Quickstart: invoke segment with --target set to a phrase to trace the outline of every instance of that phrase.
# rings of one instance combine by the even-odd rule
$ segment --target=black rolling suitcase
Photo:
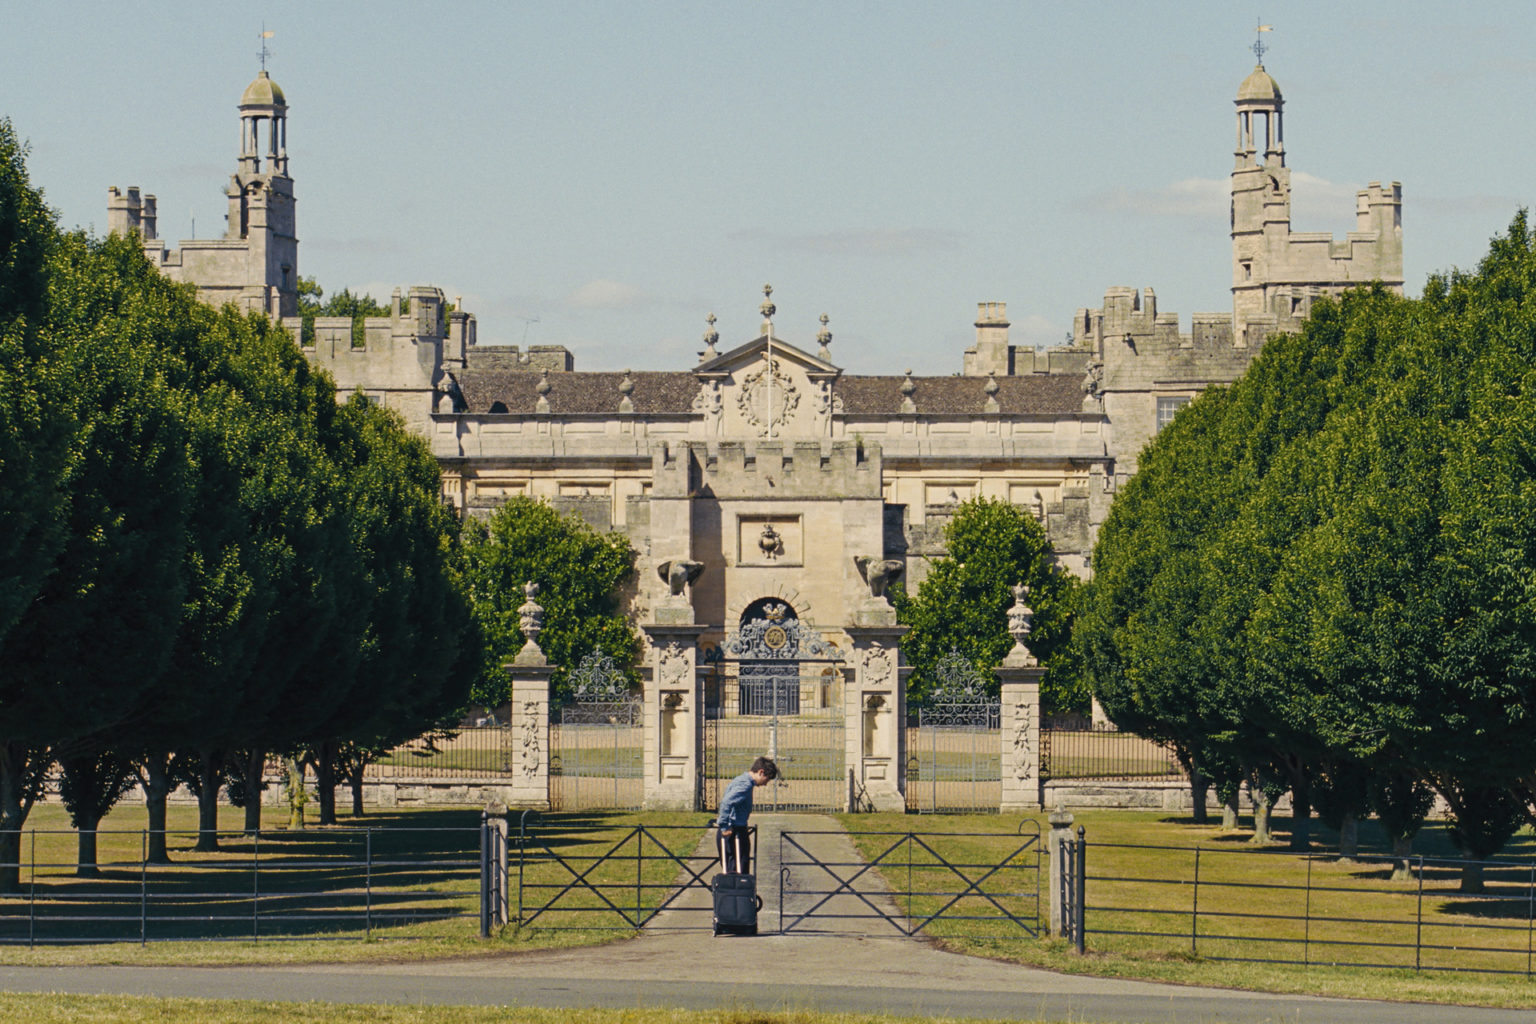
[[[751,871],[751,837],[748,829],[734,829],[732,839],[736,845],[736,866],[746,871],[716,873],[711,882],[713,901],[713,935],[724,934],[756,935],[758,915],[762,905],[761,897],[756,893],[756,877]],[[721,838],[721,867],[727,865],[725,845],[726,839]]]

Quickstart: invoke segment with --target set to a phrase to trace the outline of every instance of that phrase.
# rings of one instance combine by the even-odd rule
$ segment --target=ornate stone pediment
[[[825,436],[837,403],[831,387],[841,369],[783,341],[766,335],[695,367],[694,373],[700,381],[700,395],[694,407],[711,418],[716,433],[756,438]]]

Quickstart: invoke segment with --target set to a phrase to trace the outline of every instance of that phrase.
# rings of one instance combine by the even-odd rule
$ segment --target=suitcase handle
[[[761,895],[755,895],[756,906],[758,911],[761,911],[763,907],[763,899]]]

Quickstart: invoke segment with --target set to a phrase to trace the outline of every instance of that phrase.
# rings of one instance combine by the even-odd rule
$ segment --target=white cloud
[[[566,302],[577,308],[594,309],[619,309],[636,306],[648,298],[639,287],[622,282],[605,279],[595,279],[579,287],[567,297]]]
[[[1230,198],[1230,179],[1187,178],[1154,188],[1116,188],[1088,197],[1078,205],[1138,215],[1226,221]],[[1331,181],[1303,171],[1293,171],[1291,175],[1293,225],[1348,220],[1352,223],[1357,186]]]
[[[1155,188],[1116,188],[1087,197],[1078,204],[1095,208],[1143,215],[1208,218],[1221,218],[1225,216],[1229,200],[1230,185],[1227,179],[1188,178]]]
[[[754,228],[733,232],[728,239],[733,243],[768,246],[783,251],[839,256],[856,255],[906,255],[958,248],[965,237],[961,232],[946,229],[914,228],[901,229],[883,228],[813,233],[785,234]]]

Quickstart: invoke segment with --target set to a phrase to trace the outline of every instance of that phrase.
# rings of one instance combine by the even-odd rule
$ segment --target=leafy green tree
[[[77,839],[78,852],[76,873],[78,877],[97,877],[100,873],[97,862],[97,832],[101,820],[121,798],[131,791],[134,781],[134,770],[130,762],[112,751],[102,750],[66,757],[60,761],[60,794],[78,834]]]
[[[337,750],[360,743],[374,747],[384,740],[404,740],[427,730],[466,706],[481,648],[456,572],[459,526],[456,515],[442,502],[439,470],[426,442],[410,432],[397,414],[355,396],[340,410],[335,424],[340,436],[334,461],[345,487],[368,616],[357,639],[358,657],[349,682],[338,674],[327,681],[334,694],[328,715],[308,714],[308,742],[317,773],[321,825],[334,823]]]
[[[1103,530],[1082,635],[1094,684],[1117,720],[1219,743],[1258,766],[1275,765],[1288,778],[1299,813],[1292,841],[1302,838],[1309,780],[1342,763],[1363,766],[1376,780],[1373,802],[1396,839],[1407,839],[1422,819],[1423,782],[1431,784],[1452,808],[1454,837],[1470,858],[1487,857],[1529,816],[1536,760],[1526,739],[1536,713],[1536,531],[1527,512],[1536,494],[1536,447],[1526,426],[1536,414],[1536,245],[1522,213],[1475,271],[1430,280],[1422,300],[1410,302],[1367,289],[1319,307],[1301,336],[1272,339],[1196,438],[1203,396],[1149,447],[1137,477]],[[1178,663],[1210,666],[1203,678],[1178,676]],[[1187,539],[1171,542],[1166,526],[1183,521]],[[1199,511],[1181,518],[1166,511],[1192,502]],[[1481,881],[1469,866],[1462,885],[1475,891]],[[1179,460],[1204,472],[1174,472]]]
[[[47,274],[58,239],[58,230],[39,190],[31,184],[25,165],[25,152],[9,120],[0,118],[0,524],[0,673],[0,692],[10,687],[5,664],[11,632],[37,597],[67,539],[67,483],[78,448],[78,430],[67,404],[66,378],[56,361],[46,357]],[[48,762],[47,743],[0,724],[0,865],[17,863],[21,828],[38,797]],[[15,869],[0,867],[0,891],[14,891],[19,875]]]
[[[487,521],[466,523],[464,579],[484,643],[483,656],[473,699],[487,706],[499,705],[507,698],[507,681],[501,666],[513,658],[524,642],[517,610],[524,601],[524,583],[539,584],[538,603],[546,610],[539,645],[556,669],[551,684],[556,693],[568,689],[567,676],[584,655],[600,648],[632,679],[638,654],[638,639],[619,605],[622,588],[634,575],[635,554],[627,539],[618,533],[601,534],[578,517],[562,514],[536,499],[515,496],[497,510]]]
[[[935,683],[935,670],[941,658],[956,650],[984,672],[1001,663],[1014,642],[1007,630],[1007,610],[1013,603],[1012,586],[1022,582],[1030,588],[1027,601],[1034,613],[1030,649],[1048,670],[1042,684],[1042,699],[1048,710],[1086,709],[1086,696],[1068,643],[1078,594],[1077,580],[1058,567],[1042,526],[1028,511],[1004,501],[980,498],[962,503],[945,528],[946,555],[934,560],[913,597],[899,584],[892,592],[900,623],[911,627],[900,643],[912,669],[909,696],[920,701]]]
[[[181,570],[193,489],[179,361],[160,344],[160,336],[183,329],[174,315],[184,291],[150,270],[135,240],[116,238],[96,241],[74,234],[61,237],[49,265],[44,344],[74,382],[69,407],[78,424],[64,507],[68,534],[33,598],[9,633],[0,692],[1,740],[65,762],[105,749],[107,738],[145,711],[145,688],[122,680],[154,680],[168,663],[185,589]],[[14,817],[22,812],[14,802],[6,810]],[[33,769],[17,765],[23,778]]]
[[[0,654],[4,653],[6,636],[42,586],[52,560],[65,542],[65,482],[76,427],[63,402],[67,395],[58,369],[44,357],[43,327],[47,308],[47,267],[58,241],[58,230],[39,190],[31,185],[25,165],[25,152],[9,120],[0,118],[0,522],[6,526],[0,533]],[[0,829],[10,827],[0,817]]]
[[[390,308],[380,303],[367,293],[355,294],[345,288],[326,299],[322,288],[313,277],[306,278],[301,276],[298,285],[298,307],[301,320],[302,341],[306,346],[314,343],[314,320],[317,316],[330,317],[349,317],[352,321],[351,344],[356,347],[363,346],[366,338],[365,319],[369,317],[389,316]]]

